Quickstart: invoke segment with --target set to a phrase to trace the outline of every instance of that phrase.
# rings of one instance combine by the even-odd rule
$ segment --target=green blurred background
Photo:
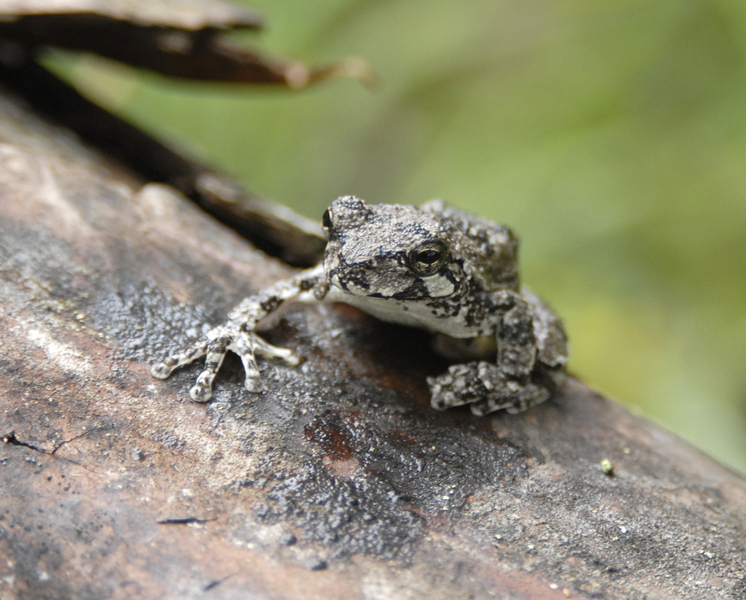
[[[319,64],[350,55],[366,57],[381,77],[383,87],[374,94],[351,80],[328,83],[300,93],[170,81],[91,59],[78,60],[71,72],[73,81],[88,95],[167,140],[237,176],[253,190],[317,219],[335,196],[352,193],[373,202],[416,204],[435,197],[513,227],[522,240],[522,277],[562,314],[572,342],[571,370],[600,391],[674,431],[732,467],[746,473],[746,186],[746,3],[742,0],[365,0],[255,0],[269,23],[266,33],[241,37],[279,54]]]

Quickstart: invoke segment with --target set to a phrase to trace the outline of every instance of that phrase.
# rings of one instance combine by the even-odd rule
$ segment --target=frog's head
[[[451,297],[460,293],[464,287],[464,274],[462,261],[453,254],[447,231],[436,214],[428,214],[411,206],[385,205],[372,206],[353,196],[336,199],[324,214],[322,224],[328,239],[324,260],[324,270],[333,285],[353,295],[411,301]]]

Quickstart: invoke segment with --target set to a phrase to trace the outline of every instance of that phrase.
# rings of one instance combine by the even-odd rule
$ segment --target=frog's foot
[[[208,339],[192,346],[182,353],[171,356],[161,363],[154,365],[151,371],[152,375],[158,378],[165,379],[178,367],[188,364],[201,357],[206,356],[205,367],[198,377],[196,383],[190,390],[190,397],[197,402],[206,402],[211,399],[213,381],[219,370],[228,351],[233,351],[241,358],[245,371],[245,388],[251,392],[259,392],[262,388],[259,370],[256,361],[257,355],[267,358],[280,358],[294,366],[300,361],[291,350],[273,346],[254,333],[245,331],[239,328],[220,326],[211,330],[207,335]]]
[[[472,413],[481,416],[500,409],[505,409],[510,413],[519,413],[550,398],[550,391],[542,386],[531,383],[525,383],[506,377],[494,363],[481,361],[454,365],[449,368],[448,372],[438,377],[428,379],[431,391],[431,404],[433,408],[440,410],[469,403]]]

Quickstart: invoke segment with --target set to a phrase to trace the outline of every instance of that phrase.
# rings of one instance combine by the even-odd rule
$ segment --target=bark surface
[[[163,383],[149,377],[151,362],[201,335],[205,323],[217,324],[242,297],[294,272],[287,265],[259,251],[196,207],[194,201],[269,250],[301,266],[313,261],[321,249],[315,226],[282,208],[252,197],[222,175],[183,157],[82,98],[34,62],[44,45],[91,51],[175,77],[301,86],[342,74],[366,74],[343,61],[319,70],[222,45],[219,31],[260,26],[259,17],[218,0],[185,0],[100,2],[0,0],[0,78],[8,88],[0,96],[0,466],[0,599],[132,598],[389,599],[444,598],[746,598],[746,482],[675,437],[634,416],[572,379],[551,401],[521,415],[472,416],[467,410],[432,411],[425,377],[443,372],[447,365],[430,351],[426,334],[382,324],[349,307],[296,307],[266,336],[272,344],[291,347],[306,360],[298,369],[276,362],[261,364],[266,387],[260,395],[246,393],[239,360],[228,360],[218,379],[213,403],[192,404],[187,393],[201,365],[188,366]]]
[[[219,374],[213,403],[192,404],[187,393],[201,365],[186,367],[164,382],[149,375],[150,364],[176,345],[197,338],[206,322],[217,324],[240,298],[292,272],[286,265],[261,253],[165,185],[148,183],[80,144],[70,132],[40,120],[11,96],[3,95],[0,108],[0,435],[0,598],[91,598],[442,599],[467,598],[746,598],[746,482],[674,436],[629,413],[573,379],[552,400],[521,415],[495,414],[478,419],[465,410],[432,411],[425,377],[445,370],[423,333],[383,324],[346,306],[296,307],[266,335],[272,344],[291,347],[307,360],[296,369],[279,362],[261,363],[266,389],[257,396],[243,390],[241,363],[230,359]],[[603,473],[601,460],[611,461],[614,474]]]

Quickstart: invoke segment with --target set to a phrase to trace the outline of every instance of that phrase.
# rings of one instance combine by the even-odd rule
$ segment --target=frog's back
[[[432,200],[419,207],[422,212],[437,215],[450,242],[451,251],[454,257],[463,261],[464,268],[478,285],[486,292],[507,289],[518,290],[520,286],[517,262],[518,240],[509,228],[488,220],[451,207],[440,200]]]

